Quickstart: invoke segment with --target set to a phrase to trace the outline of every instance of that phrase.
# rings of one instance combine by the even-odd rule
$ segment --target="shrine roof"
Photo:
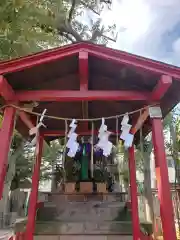
[[[104,117],[121,114],[136,110],[154,102],[159,102],[164,116],[180,101],[180,68],[148,59],[121,51],[108,48],[103,46],[86,43],[78,43],[44,51],[43,52],[8,61],[0,62],[0,75],[3,75],[16,94],[21,97],[19,98],[24,104],[32,101],[27,97],[22,99],[22,90],[29,94],[29,91],[37,91],[32,100],[38,102],[38,106],[32,110],[41,113],[46,107],[48,115],[70,118],[89,118]],[[167,75],[172,77],[172,83],[163,96],[157,100],[152,98],[151,94],[157,86],[162,75]],[[66,92],[77,91],[86,84],[89,91],[107,92],[107,100],[102,97],[91,97],[85,96],[83,101],[82,96],[79,98],[74,96],[66,98]],[[80,69],[79,60],[79,52],[88,52],[88,67],[84,65],[84,69],[87,67],[87,79],[81,80],[84,70]],[[45,123],[49,131],[64,130],[64,122],[51,119],[45,119]],[[55,102],[52,100],[53,96],[38,100],[35,95],[41,90],[45,90],[49,93],[57,93],[54,91],[62,91],[62,102],[61,95],[57,97]],[[17,128],[22,134],[26,135],[28,131],[23,122],[19,119],[17,122]],[[106,120],[109,130],[116,132],[116,121],[114,120]],[[145,135],[150,131],[151,126],[148,118],[143,127],[143,134]],[[126,91],[127,97],[123,96],[121,100],[117,95],[119,91]],[[83,102],[89,101],[85,111],[83,109]],[[115,97],[108,97],[109,93],[115,91]],[[98,129],[100,122],[96,123],[94,128]],[[31,121],[35,121],[34,117],[30,115]],[[49,141],[54,138],[48,137]],[[128,96],[133,99],[128,100]],[[136,113],[135,118],[139,116]],[[88,128],[91,129],[90,123]]]

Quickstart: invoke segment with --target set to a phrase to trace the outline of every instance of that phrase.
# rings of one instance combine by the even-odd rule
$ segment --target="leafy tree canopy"
[[[40,51],[44,49],[50,48],[78,41],[87,41],[106,44],[110,37],[106,37],[106,34],[114,34],[115,26],[108,26],[106,29],[102,24],[99,14],[105,7],[110,6],[111,1],[95,0],[86,1],[80,0],[34,0],[0,0],[0,59],[9,59]],[[87,15],[88,10],[94,14],[90,19],[85,16],[88,20],[88,23],[82,22],[82,15]]]

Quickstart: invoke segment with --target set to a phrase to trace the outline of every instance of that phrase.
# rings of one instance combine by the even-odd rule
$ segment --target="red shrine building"
[[[174,221],[173,211],[166,159],[164,142],[162,120],[167,114],[180,100],[180,69],[176,67],[172,66],[101,46],[85,43],[79,43],[46,51],[17,59],[0,63],[0,97],[1,114],[3,114],[3,121],[0,132],[0,198],[2,196],[9,151],[14,128],[15,119],[16,117],[16,123],[15,127],[25,138],[29,136],[29,130],[36,126],[37,117],[28,112],[21,110],[17,108],[25,108],[28,104],[33,106],[32,111],[41,114],[45,108],[48,115],[65,118],[84,119],[89,119],[120,115],[143,108],[141,116],[138,111],[131,115],[130,121],[133,127],[132,132],[134,135],[134,144],[137,144],[139,140],[139,131],[141,127],[143,136],[145,136],[152,130],[155,160],[158,194],[163,232],[163,236],[165,240],[176,240],[176,235]],[[32,240],[35,229],[40,169],[42,153],[43,141],[49,142],[60,137],[65,136],[65,122],[54,119],[45,118],[44,123],[47,127],[41,129],[36,143],[36,160],[32,177],[32,188],[29,205],[26,229],[22,239]],[[138,213],[137,191],[134,146],[128,148],[129,154],[129,164],[130,186],[132,217],[133,240],[153,239],[149,236],[143,236],[140,227]],[[91,125],[87,120],[78,125],[77,133],[81,136],[91,135]],[[109,131],[116,133],[116,120],[107,118],[106,122]],[[97,121],[94,124],[94,135],[96,135],[101,123]],[[16,239],[20,239],[17,235]]]

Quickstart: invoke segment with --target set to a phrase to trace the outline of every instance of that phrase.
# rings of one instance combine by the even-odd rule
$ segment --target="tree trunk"
[[[8,170],[6,176],[5,185],[4,183],[3,197],[2,202],[3,200],[3,225],[5,225],[5,223],[9,214],[10,214],[9,201],[9,193],[11,185],[12,182],[15,175],[16,169],[16,159],[22,154],[22,150],[24,145],[24,141],[22,141],[18,148],[16,150],[13,155],[9,156],[8,163],[9,165]]]
[[[52,173],[51,188],[51,192],[56,192],[57,188],[56,177],[56,165],[54,160],[52,163]]]
[[[0,202],[0,212],[2,219],[1,221],[2,225],[1,227],[7,227],[6,224],[7,221],[9,216],[9,186],[6,182],[4,185],[3,194],[3,196]]]
[[[169,125],[170,133],[172,141],[172,156],[174,161],[175,167],[175,183],[174,181],[175,189],[176,202],[175,213],[176,217],[178,221],[178,229],[180,232],[180,220],[178,204],[180,196],[179,191],[177,191],[177,185],[179,185],[180,183],[180,175],[179,158],[179,151],[178,147],[177,140],[178,133],[176,132],[176,128],[173,124],[173,116],[171,113],[171,121]]]
[[[145,155],[144,164],[144,191],[146,211],[146,220],[149,222],[153,222],[154,215],[153,212],[153,201],[151,185],[151,177],[150,160],[150,155],[148,154],[143,154]]]

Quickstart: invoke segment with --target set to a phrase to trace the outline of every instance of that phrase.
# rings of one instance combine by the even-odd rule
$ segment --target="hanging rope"
[[[4,109],[4,108],[9,106],[10,108],[10,106],[21,111],[23,111],[33,115],[40,116],[40,118],[42,114],[40,113],[39,113],[32,111],[29,110],[15,105],[13,104],[9,104],[11,105],[5,105],[0,108],[0,110]],[[78,118],[75,120],[80,121],[98,121],[103,119],[101,118],[108,119],[114,119],[122,117],[127,114],[127,112],[125,113],[118,115],[106,117],[97,118],[85,119],[78,119]],[[65,118],[49,115],[44,115],[44,117],[57,120],[70,121],[74,120],[71,118]],[[133,115],[131,114],[137,113],[143,110],[147,109],[147,107],[152,107],[157,105],[155,104],[153,105],[149,105],[139,109],[129,112],[128,111],[128,115]]]
[[[94,175],[94,145],[93,147],[94,139],[94,122],[92,122],[91,133],[91,176],[93,179]]]

